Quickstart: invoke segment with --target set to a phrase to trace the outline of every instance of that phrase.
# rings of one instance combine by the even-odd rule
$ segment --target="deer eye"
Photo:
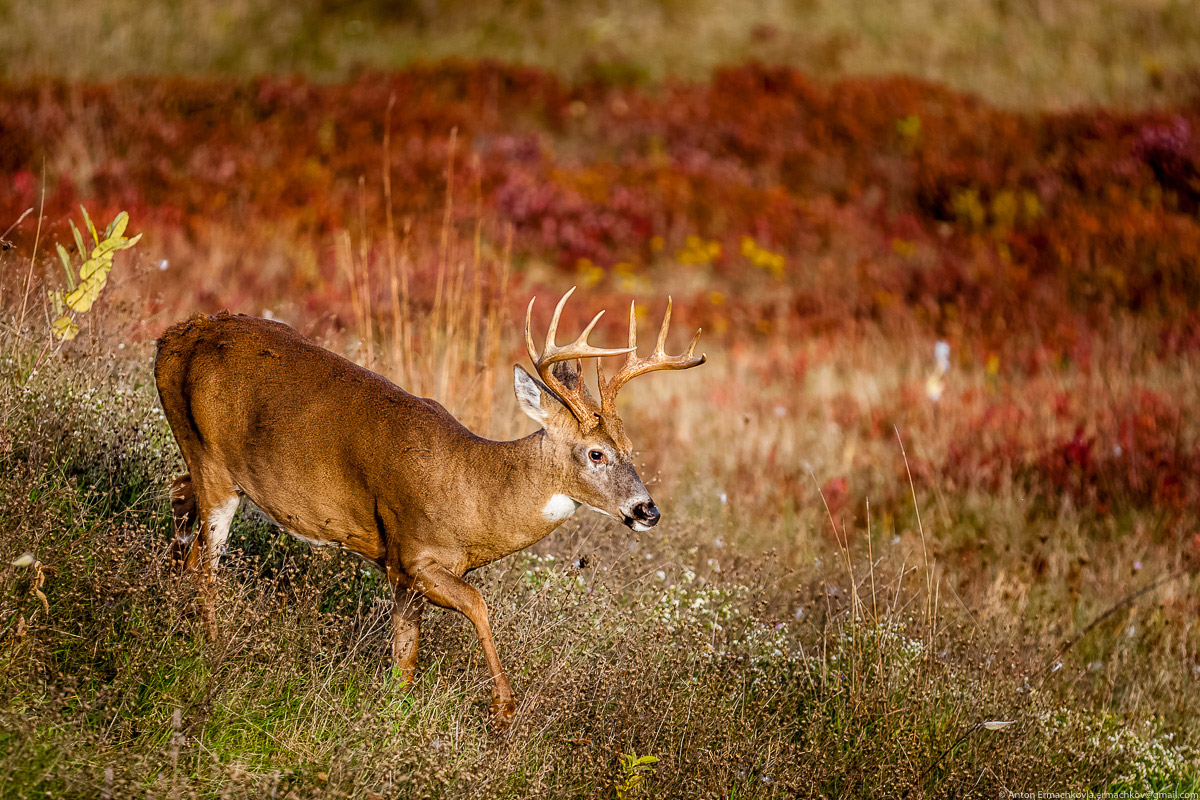
[[[607,460],[604,452],[597,449],[591,449],[588,455],[593,464],[602,464]]]

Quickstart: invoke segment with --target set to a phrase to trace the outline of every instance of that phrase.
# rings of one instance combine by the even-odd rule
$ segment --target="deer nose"
[[[631,516],[636,520],[650,527],[656,525],[659,520],[661,515],[659,510],[651,499],[637,503],[631,510]]]

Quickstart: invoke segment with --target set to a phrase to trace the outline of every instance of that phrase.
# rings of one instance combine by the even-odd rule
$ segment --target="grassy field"
[[[1194,9],[1183,3],[904,3],[901,18],[883,4],[771,3],[750,14],[729,4],[613,6],[599,19],[570,4],[382,6],[368,2],[143,6],[108,0],[79,15],[53,1],[0,6],[0,428],[0,797],[956,797],[1044,791],[1200,791],[1200,523],[1200,115]],[[707,365],[631,387],[622,413],[664,522],[642,535],[597,516],[577,515],[542,543],[471,575],[489,603],[499,651],[521,705],[508,732],[489,727],[487,675],[473,629],[455,613],[427,613],[417,684],[404,687],[388,665],[388,587],[353,558],[308,548],[251,514],[239,515],[221,573],[220,640],[205,643],[191,578],[170,571],[168,484],[184,467],[157,402],[150,367],[155,336],[188,313],[225,308],[278,319],[451,410],[478,433],[508,439],[530,431],[511,394],[511,364],[524,362],[522,311],[578,284],[565,329],[609,309],[593,340],[616,343],[630,298],[649,327],[674,296],[673,350],[700,324]],[[127,210],[136,245],[119,253],[92,308],[65,298],[92,246],[75,242],[81,203],[100,227]],[[375,71],[447,54],[467,58]]]
[[[474,580],[490,603],[502,654],[522,702],[515,727],[499,734],[486,723],[487,681],[474,633],[458,616],[438,611],[428,617],[417,685],[404,688],[388,667],[388,589],[355,559],[310,549],[251,517],[240,517],[223,568],[220,642],[205,644],[190,580],[170,573],[165,482],[182,468],[154,397],[146,344],[133,343],[115,314],[64,349],[37,323],[25,327],[34,346],[5,327],[1,514],[4,554],[36,553],[38,568],[10,566],[0,575],[3,629],[0,775],[6,796],[317,797],[960,796],[1055,789],[1196,790],[1194,572],[1177,573],[1187,545],[1164,532],[1161,509],[1127,510],[1116,518],[1076,508],[1064,495],[1050,514],[1009,482],[995,495],[900,479],[906,455],[944,448],[930,425],[902,424],[905,448],[891,431],[876,437],[839,428],[817,380],[749,385],[757,360],[718,348],[705,376],[639,395],[631,417],[668,519],[652,534],[634,535],[597,517],[573,520],[537,547],[485,569]],[[840,381],[905,381],[906,348],[872,340],[828,354],[848,372]],[[735,464],[792,460],[808,463],[824,497],[770,511],[784,467],[762,470],[749,485]],[[802,385],[811,397],[781,416],[768,395]],[[739,393],[724,415],[705,402],[701,382]],[[497,390],[499,427],[509,424],[507,391]],[[658,758],[635,772],[621,764],[632,755]],[[846,495],[870,501],[868,517]]]
[[[72,0],[5,0],[0,3],[0,78],[59,77],[92,80],[146,74],[222,74],[297,73],[328,82],[344,80],[365,69],[390,69],[450,57],[488,57],[552,69],[573,78],[590,77],[643,82],[675,77],[706,79],[714,67],[751,60],[790,65],[823,79],[860,75],[902,74],[948,84],[1008,106],[1062,108],[1084,105],[1157,106],[1194,98],[1200,86],[1200,12],[1194,0],[868,0],[849,4],[832,0],[782,0],[749,4],[726,0],[656,0],[650,3],[613,0],[602,7],[565,0],[410,0],[394,3],[371,0],[302,0],[283,7],[265,0],[204,1],[185,4],[123,0],[91,0],[84,14]]]

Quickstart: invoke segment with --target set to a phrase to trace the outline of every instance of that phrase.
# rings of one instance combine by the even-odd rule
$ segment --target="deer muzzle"
[[[645,531],[655,526],[661,517],[660,511],[650,498],[635,504],[624,518],[623,522],[634,531]]]

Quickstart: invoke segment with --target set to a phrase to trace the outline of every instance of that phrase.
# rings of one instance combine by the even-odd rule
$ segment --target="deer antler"
[[[700,337],[702,328],[697,330],[685,352],[677,356],[668,356],[665,351],[665,343],[670,323],[672,304],[669,296],[667,307],[654,349],[649,357],[644,359],[636,357],[637,331],[634,302],[631,302],[629,314],[629,354],[624,365],[611,381],[605,382],[603,371],[598,361],[597,368],[601,397],[601,413],[607,416],[616,413],[616,396],[623,385],[636,376],[653,371],[668,369],[674,370],[691,368],[705,363],[706,355],[694,356],[694,350]]]
[[[531,331],[531,316],[536,297],[532,298],[527,308],[525,336],[528,353],[541,379],[568,407],[585,430],[593,428],[598,422],[593,402],[587,396],[581,374],[570,389],[554,374],[553,364],[573,359],[596,358],[632,353],[635,347],[609,349],[597,348],[587,343],[587,338],[603,314],[603,310],[596,314],[577,339],[571,344],[559,347],[555,343],[557,327],[564,304],[577,287],[572,287],[559,301],[553,314],[546,337],[544,349],[539,356],[536,350]]]

